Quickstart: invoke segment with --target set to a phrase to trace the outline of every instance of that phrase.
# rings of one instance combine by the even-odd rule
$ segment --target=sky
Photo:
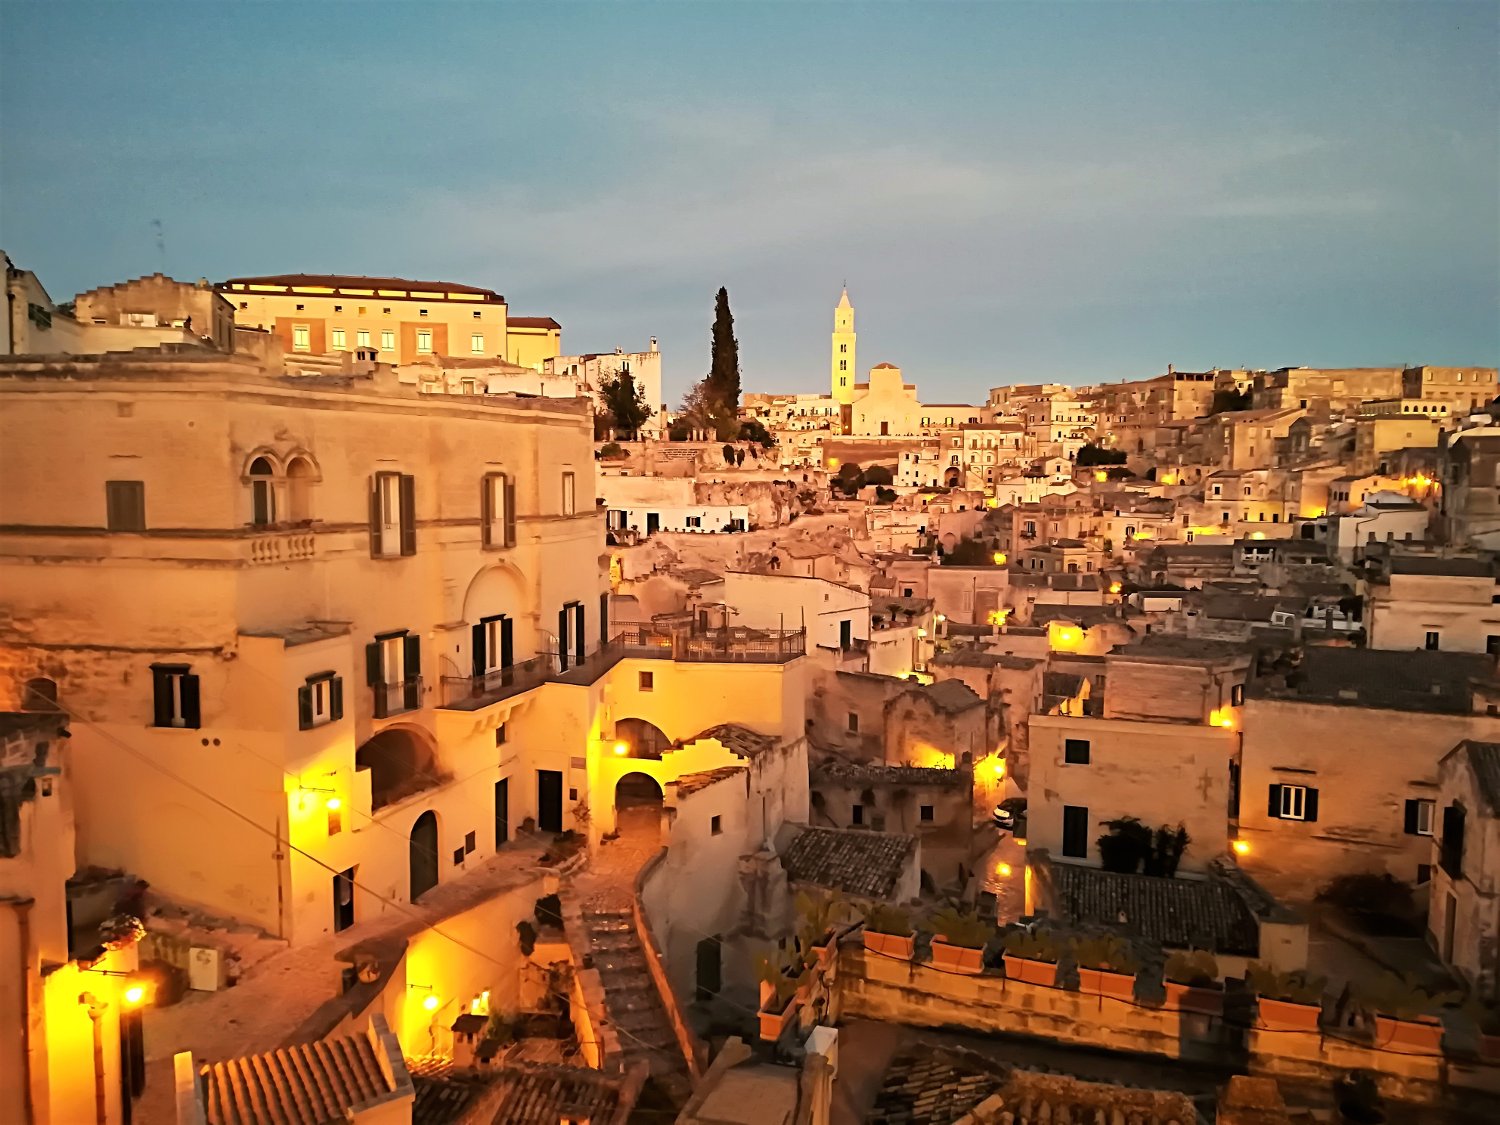
[[[746,391],[827,391],[833,308],[846,281],[857,311],[859,367],[896,362],[928,401],[971,401],[1004,382],[1140,379],[1176,368],[1498,363],[1500,350],[1500,3],[1152,3],[572,3],[338,0],[171,4],[0,0],[0,244],[58,299],[158,269],[184,280],[291,271],[391,275],[479,284],[504,293],[514,314],[555,316],[567,351],[639,350],[658,336],[670,401],[706,371],[715,290],[730,291]]]

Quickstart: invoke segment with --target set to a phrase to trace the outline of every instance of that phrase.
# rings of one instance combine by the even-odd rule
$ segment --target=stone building
[[[1437,790],[1425,814],[1427,822],[1418,825],[1434,835],[1435,853],[1427,928],[1430,942],[1446,964],[1458,971],[1480,998],[1492,1004],[1500,1001],[1500,743],[1464,740],[1441,758],[1437,767]],[[1423,816],[1421,809],[1413,809],[1407,816]]]

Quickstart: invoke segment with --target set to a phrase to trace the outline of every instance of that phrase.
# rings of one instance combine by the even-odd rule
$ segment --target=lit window
[[[306,351],[310,349],[310,329],[306,326],[293,326],[293,344],[294,350],[302,351]]]
[[[1316,820],[1317,798],[1317,790],[1306,786],[1296,785],[1272,785],[1268,812],[1273,816],[1280,819],[1307,821]]]
[[[485,350],[485,338],[483,334],[471,334],[471,353],[476,354],[483,354]]]
[[[336,350],[342,350],[346,348],[346,331],[342,328],[335,328],[331,330],[331,341],[332,347]]]
[[[424,330],[416,333],[416,349],[419,354],[430,354],[432,351],[432,331]]]
[[[371,342],[371,334],[369,330],[358,330],[356,334],[356,340],[357,346],[364,347],[370,346]]]
[[[1435,801],[1431,799],[1410,799],[1405,802],[1405,832],[1409,835],[1432,836],[1435,807]]]
[[[395,351],[395,332],[391,330],[382,330],[380,348],[383,351]]]

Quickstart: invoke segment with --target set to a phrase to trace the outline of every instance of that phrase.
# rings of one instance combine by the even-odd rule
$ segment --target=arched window
[[[307,457],[297,456],[290,461],[287,468],[286,479],[287,518],[294,522],[304,522],[312,519],[311,506],[311,495],[312,487],[316,480],[316,471]]]
[[[251,488],[252,504],[252,525],[259,527],[270,526],[277,521],[277,512],[275,473],[271,463],[266,457],[257,457],[250,465],[248,474]]]

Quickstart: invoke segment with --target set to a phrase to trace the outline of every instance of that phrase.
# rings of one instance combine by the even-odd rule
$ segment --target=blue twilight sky
[[[897,362],[931,402],[972,398],[1002,381],[1122,379],[1209,365],[1497,363],[1500,342],[1500,3],[745,3],[261,2],[85,4],[0,0],[0,243],[61,300],[82,289],[161,269],[183,279],[294,271],[390,274],[483,284],[505,293],[515,313],[556,316],[568,351],[638,348],[660,337],[671,401],[706,369],[714,290],[729,286],[748,389],[826,389],[832,309],[846,277],[858,312],[859,366]]]

